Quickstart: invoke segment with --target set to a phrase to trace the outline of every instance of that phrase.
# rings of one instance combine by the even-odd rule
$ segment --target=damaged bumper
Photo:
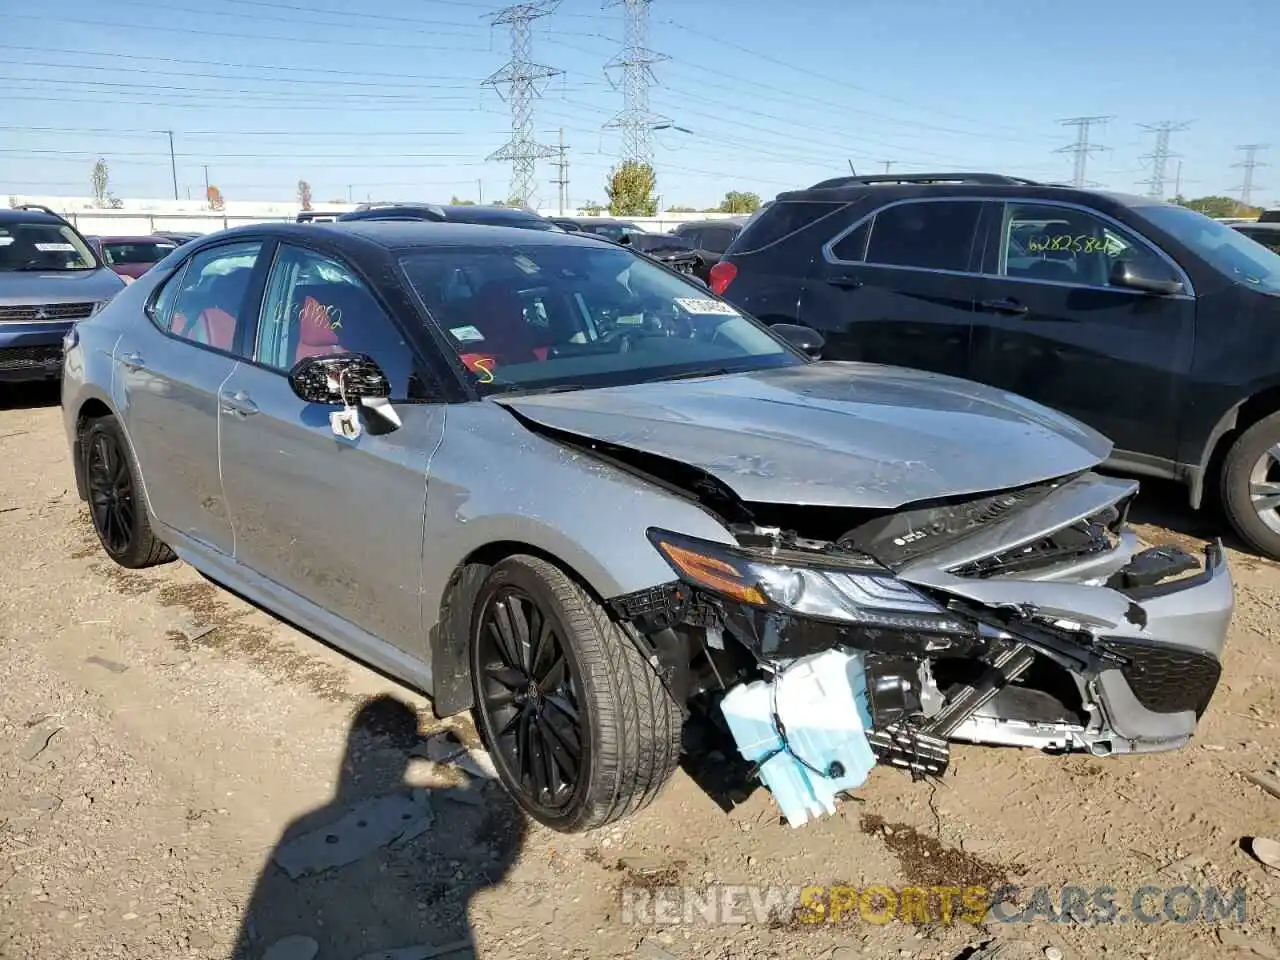
[[[656,530],[650,537],[681,578],[668,586],[614,600],[614,611],[647,635],[668,638],[657,658],[672,672],[688,672],[699,653],[709,659],[726,703],[744,682],[773,712],[738,722],[760,750],[759,723],[778,734],[766,762],[783,756],[812,789],[834,767],[854,777],[861,768],[856,747],[870,745],[876,760],[928,776],[945,771],[950,741],[1087,751],[1096,755],[1167,751],[1187,744],[1216,687],[1233,601],[1230,573],[1220,544],[1207,547],[1202,561],[1172,547],[1143,550],[1124,520],[1137,483],[1087,475],[961,504],[893,514],[826,542],[804,541],[775,529],[737,529],[738,548],[705,544]],[[843,716],[849,711],[807,704],[799,721],[777,713],[778,689],[794,665],[811,665],[832,650],[844,653],[849,682],[828,684],[839,699],[856,690],[865,721],[843,732],[823,728],[822,715]],[[742,650],[755,670],[733,675],[716,665],[717,651]],[[792,740],[808,743],[809,756],[790,749]]]

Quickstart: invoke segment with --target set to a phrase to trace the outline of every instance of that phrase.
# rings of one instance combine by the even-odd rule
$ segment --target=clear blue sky
[[[1052,152],[1076,136],[1056,121],[1085,114],[1115,117],[1092,136],[1111,150],[1091,156],[1088,177],[1114,189],[1137,190],[1155,137],[1139,125],[1165,120],[1191,121],[1171,142],[1182,161],[1184,194],[1229,193],[1240,181],[1238,144],[1270,143],[1255,199],[1280,206],[1280,0],[1074,0],[1064,3],[933,0],[814,0],[790,4],[757,0],[653,0],[650,45],[670,58],[656,66],[651,108],[692,132],[663,131],[654,136],[659,189],[665,204],[712,205],[730,188],[770,195],[849,169],[875,170],[983,169],[1047,179],[1069,179],[1072,158]],[[508,34],[484,20],[499,5],[467,0],[360,0],[361,14],[350,0],[113,0],[48,2],[0,0],[0,193],[88,193],[91,164],[100,154],[109,161],[112,193],[126,197],[171,195],[167,130],[175,133],[180,194],[200,197],[205,171],[228,199],[289,199],[301,177],[311,182],[317,203],[348,197],[446,199],[454,195],[491,200],[507,195],[509,165],[483,161],[508,136],[508,107],[480,82],[509,58]],[[601,66],[621,48],[622,12],[593,0],[566,0],[534,29],[533,59],[564,70],[534,108],[538,134],[550,144],[563,126],[569,151],[572,201],[602,200],[604,176],[620,150],[618,135],[601,127],[621,108],[621,95],[606,82]],[[539,165],[536,199],[554,203],[553,168]]]

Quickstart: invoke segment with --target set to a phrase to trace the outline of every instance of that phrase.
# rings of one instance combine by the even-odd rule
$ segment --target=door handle
[[[855,289],[863,286],[863,280],[856,276],[844,274],[837,274],[826,277],[826,282],[831,285],[849,289]]]
[[[985,310],[992,312],[1013,315],[1026,315],[1030,311],[1027,306],[1013,299],[993,299],[981,301],[981,307]]]
[[[120,363],[126,368],[132,370],[137,370],[145,367],[145,360],[140,354],[135,351],[120,357]]]
[[[234,393],[220,393],[220,399],[223,412],[243,417],[257,413],[259,409],[246,391],[241,390]]]

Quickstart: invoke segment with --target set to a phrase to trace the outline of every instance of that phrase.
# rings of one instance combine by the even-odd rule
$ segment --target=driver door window
[[[267,282],[257,334],[256,361],[281,372],[289,372],[297,362],[310,357],[352,353],[368,355],[379,365],[391,384],[393,398],[406,398],[413,366],[411,347],[367,287],[347,265],[309,250],[284,244],[280,245]]]
[[[1103,288],[1111,286],[1112,270],[1117,262],[1131,262],[1147,276],[1177,278],[1172,268],[1148,246],[1129,233],[1094,215],[1075,208],[1033,204],[1008,204],[1006,208],[1000,250],[999,274],[1010,278],[1056,282]]]

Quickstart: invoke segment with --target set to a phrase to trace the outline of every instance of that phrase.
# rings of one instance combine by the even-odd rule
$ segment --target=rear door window
[[[825,201],[776,201],[747,224],[734,245],[736,253],[750,253],[771,245],[793,234],[842,208],[845,203]]]
[[[978,201],[930,201],[902,203],[877,211],[872,222],[865,257],[866,262],[872,264],[955,271],[969,271],[976,229],[982,204]]]
[[[208,248],[196,254],[182,271],[169,281],[156,303],[155,321],[173,335],[227,352],[241,352],[241,328],[247,317],[245,308],[253,272],[262,249],[262,242],[247,241]]]
[[[701,236],[701,242],[695,245],[711,253],[722,254],[727,250],[734,237],[735,233],[732,229],[723,227],[712,227],[703,229]]]

